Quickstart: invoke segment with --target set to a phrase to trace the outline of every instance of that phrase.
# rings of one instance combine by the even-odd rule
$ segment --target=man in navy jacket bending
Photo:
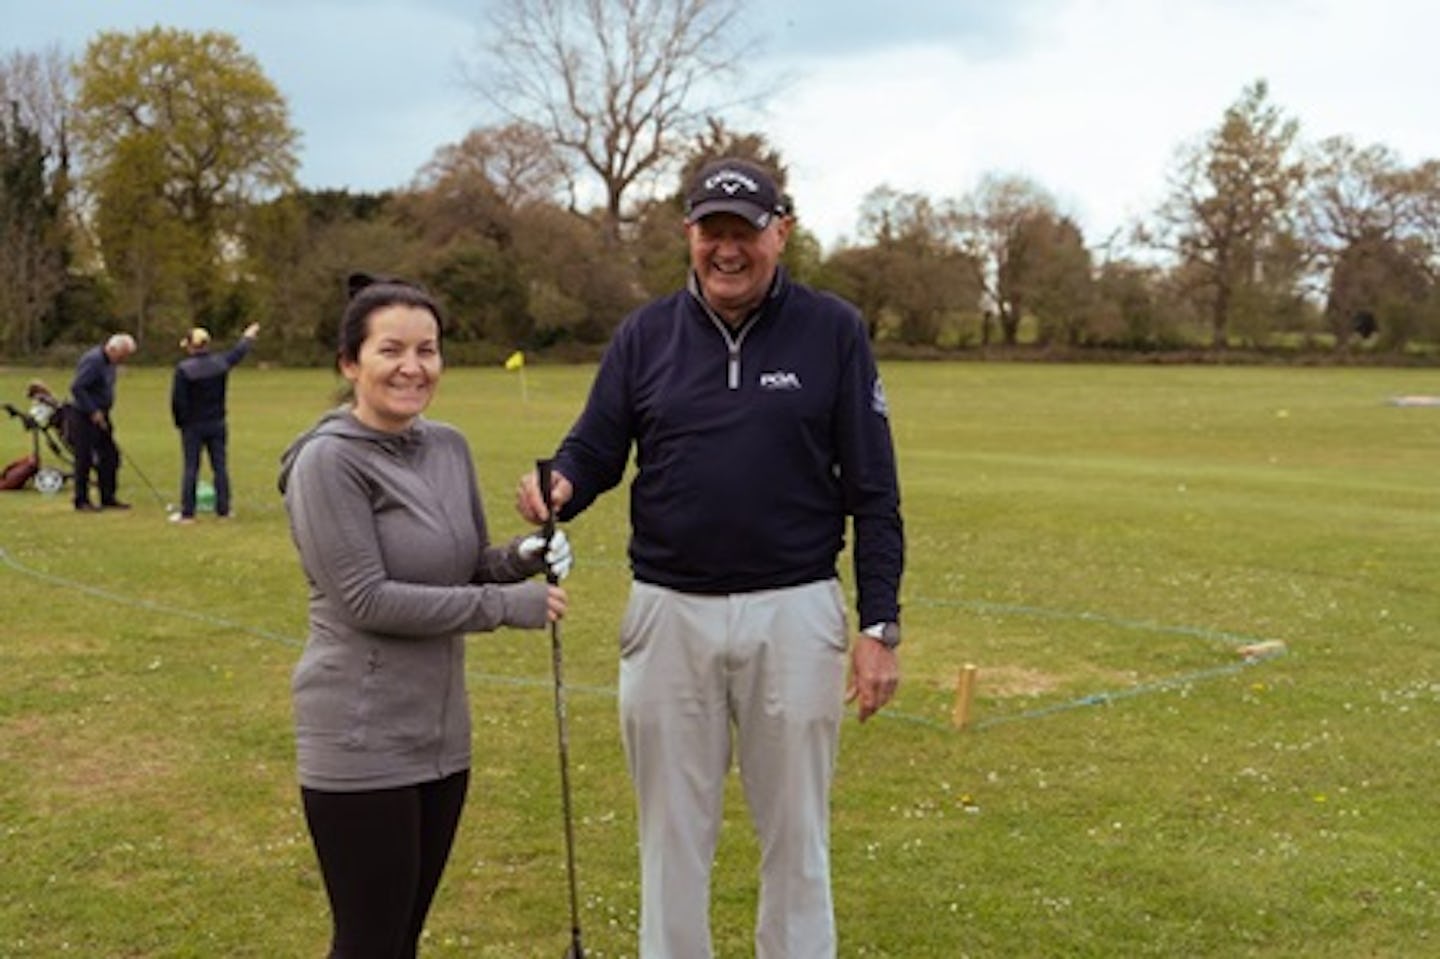
[[[118,367],[137,351],[137,343],[129,333],[115,333],[101,345],[93,347],[81,354],[70,387],[72,401],[69,413],[70,434],[75,456],[74,509],[89,513],[101,509],[128,509],[130,505],[117,499],[120,452],[114,439],[111,411],[115,401],[115,389]],[[97,507],[89,498],[89,484],[92,467],[96,475],[100,503]]]

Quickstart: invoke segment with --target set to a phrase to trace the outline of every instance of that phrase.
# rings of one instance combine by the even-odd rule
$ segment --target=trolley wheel
[[[48,495],[57,493],[63,488],[65,477],[61,471],[53,467],[43,467],[38,470],[33,479],[34,486],[40,492]]]

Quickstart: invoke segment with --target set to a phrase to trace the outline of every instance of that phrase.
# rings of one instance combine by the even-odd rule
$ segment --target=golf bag
[[[33,454],[28,454],[6,465],[0,475],[0,489],[5,491],[22,489],[35,476],[39,469],[37,458]]]
[[[28,482],[43,493],[57,493],[68,479],[72,479],[74,466],[73,419],[75,412],[69,403],[61,402],[41,381],[35,380],[27,387],[28,410],[22,410],[9,403],[3,405],[12,418],[18,419],[22,427],[31,437],[31,453],[6,465],[0,485],[0,490],[22,489]],[[42,459],[42,440],[45,447],[61,466],[47,465]]]

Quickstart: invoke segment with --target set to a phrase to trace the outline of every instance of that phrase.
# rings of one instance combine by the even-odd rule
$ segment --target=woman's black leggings
[[[439,780],[400,788],[361,792],[333,792],[302,788],[303,807],[329,898],[334,927],[329,959],[414,959],[424,922],[449,855],[467,793],[469,770]]]

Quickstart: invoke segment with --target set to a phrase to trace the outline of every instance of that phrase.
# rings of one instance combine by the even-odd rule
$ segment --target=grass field
[[[900,457],[908,540],[902,689],[892,709],[865,726],[846,720],[834,800],[834,877],[842,957],[1407,957],[1440,954],[1440,409],[1391,407],[1390,395],[1440,392],[1436,371],[898,364],[885,367]],[[0,957],[320,957],[327,939],[327,911],[294,788],[288,681],[305,629],[304,591],[274,483],[278,452],[330,402],[329,374],[244,367],[231,378],[231,450],[237,517],[183,528],[166,523],[161,501],[177,498],[179,442],[167,419],[168,370],[125,369],[116,416],[122,448],[161,492],[121,471],[132,512],[74,515],[65,497],[0,493]],[[509,958],[561,956],[569,924],[546,634],[505,632],[472,637],[469,665],[477,751],[470,805],[426,935],[424,955]],[[616,627],[626,588],[624,495],[606,497],[570,529],[578,557],[565,631],[582,923],[591,957],[634,956],[637,900],[634,812],[615,720]],[[525,381],[499,370],[451,370],[433,412],[470,436],[495,531],[519,531],[510,502],[515,478],[556,442],[582,402],[592,369],[531,367]],[[750,956],[756,850],[733,783],[713,890],[717,955]],[[966,662],[980,667],[969,730],[950,726],[958,673]],[[0,461],[25,453],[28,438],[13,420],[0,429]],[[0,398],[19,403],[31,371],[0,370]],[[1285,654],[1247,664],[1241,646],[1282,640]],[[40,374],[62,389],[69,371]]]

